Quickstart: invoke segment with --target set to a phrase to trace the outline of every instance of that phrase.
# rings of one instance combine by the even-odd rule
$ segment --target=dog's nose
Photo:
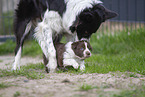
[[[87,50],[86,55],[90,56],[91,53],[88,51]]]

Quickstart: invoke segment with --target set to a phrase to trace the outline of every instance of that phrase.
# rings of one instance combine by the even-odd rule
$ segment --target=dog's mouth
[[[87,58],[91,57],[91,53],[90,55],[87,55],[83,58]]]
[[[88,58],[92,56],[91,55],[88,55],[84,58]]]

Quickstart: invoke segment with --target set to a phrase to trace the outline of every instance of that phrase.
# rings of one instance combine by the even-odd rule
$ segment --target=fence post
[[[0,30],[2,30],[2,0],[0,0]]]

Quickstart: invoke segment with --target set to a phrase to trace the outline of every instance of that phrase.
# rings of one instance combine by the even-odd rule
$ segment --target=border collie
[[[87,41],[81,40],[83,41],[69,42],[65,44],[63,43],[55,43],[56,55],[58,67],[59,68],[63,70],[65,70],[65,67],[68,66],[72,66],[76,69],[78,69],[80,66],[80,70],[83,71],[85,70],[84,60],[89,57],[91,56],[92,47],[91,46],[89,42]],[[44,62],[45,66],[47,65],[48,61],[48,60],[44,55]],[[46,69],[47,73],[48,72],[47,70],[49,69]]]
[[[15,60],[13,64],[12,70],[15,70],[20,69],[20,59],[24,41],[29,34],[30,34],[30,30],[35,27],[35,35],[34,35],[40,46],[44,54],[44,55],[49,61],[46,66],[48,70],[46,71],[51,72],[55,72],[56,68],[57,68],[56,51],[54,44],[55,42],[59,42],[64,35],[67,39],[67,41],[71,41],[73,42],[79,40],[89,40],[90,36],[97,31],[101,24],[103,22],[106,20],[117,16],[117,14],[116,13],[105,8],[100,0],[20,0],[18,4],[18,6],[15,12],[14,27],[15,34],[16,38],[16,43],[17,43],[15,51]]]

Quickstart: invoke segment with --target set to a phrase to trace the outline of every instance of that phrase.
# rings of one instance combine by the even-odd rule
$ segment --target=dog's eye
[[[79,49],[82,50],[84,50],[84,48]]]

